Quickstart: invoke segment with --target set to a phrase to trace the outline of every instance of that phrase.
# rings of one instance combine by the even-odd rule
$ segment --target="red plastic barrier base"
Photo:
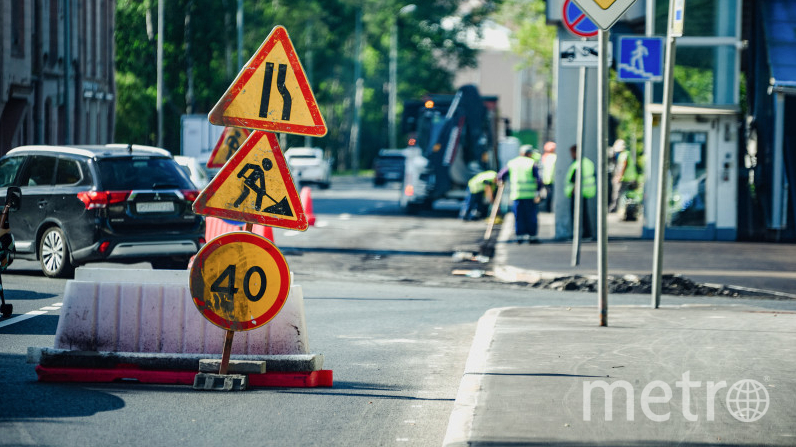
[[[45,367],[38,364],[35,369],[38,376],[38,380],[44,382],[80,382],[105,383],[130,380],[134,380],[140,383],[193,385],[195,376],[199,372],[189,371],[147,370],[140,369],[132,365],[108,369],[57,367]],[[333,387],[333,370],[321,370],[309,372],[267,372],[263,374],[248,374],[249,386],[260,387]]]

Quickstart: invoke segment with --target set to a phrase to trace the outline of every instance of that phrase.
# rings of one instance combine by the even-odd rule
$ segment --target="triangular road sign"
[[[257,224],[303,231],[308,228],[308,222],[284,157],[278,144],[275,134],[268,132],[254,131],[222,169],[199,195],[194,203],[193,208],[197,214],[209,215]]]
[[[220,168],[226,163],[243,143],[250,133],[249,129],[230,127],[226,127],[222,133],[209,158],[206,165],[209,168]]]
[[[293,45],[284,27],[276,26],[252,58],[248,61],[235,80],[208,115],[209,121],[213,124],[313,136],[324,136],[328,131]]]

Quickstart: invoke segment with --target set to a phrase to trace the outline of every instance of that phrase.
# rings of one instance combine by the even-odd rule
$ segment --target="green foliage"
[[[446,0],[416,3],[416,11],[399,17],[398,11],[410,2],[390,0],[244,0],[244,24],[243,61],[249,60],[276,24],[286,28],[307,74],[329,131],[325,138],[313,140],[312,145],[324,148],[337,160],[346,163],[353,115],[355,49],[354,29],[357,11],[361,9],[363,21],[363,62],[364,96],[361,131],[361,166],[366,167],[379,149],[387,145],[388,66],[391,25],[398,21],[398,102],[425,94],[451,92],[454,69],[475,64],[476,52],[466,46],[460,37],[468,30],[477,30],[487,15],[493,12],[501,0],[489,0],[463,14],[460,21],[442,20],[457,13],[466,0]],[[180,148],[179,116],[186,113],[207,113],[224,93],[238,72],[237,61],[236,0],[170,0],[165,4],[164,77],[165,147]],[[156,127],[154,95],[150,96],[156,85],[157,0],[117,0],[116,31],[116,69],[126,87],[139,91],[125,93],[119,88],[116,138],[140,138],[151,144]],[[304,144],[304,137],[288,135],[288,146]],[[189,72],[193,81],[192,96],[188,88]],[[149,128],[131,127],[133,120]],[[142,110],[150,100],[151,109],[147,114]],[[147,25],[147,12],[150,16],[150,34]]]
[[[556,28],[546,24],[546,2],[542,0],[507,0],[502,4],[500,10],[494,15],[497,21],[512,29],[514,35],[513,50],[524,59],[524,65],[530,67],[536,67],[540,72],[548,75],[548,80],[552,81],[553,48],[556,37]]]
[[[115,141],[122,143],[154,144],[156,140],[155,130],[156,126],[156,116],[154,106],[156,99],[156,90],[154,86],[146,87],[143,82],[133,74],[117,72],[116,77],[117,98],[116,105],[116,117],[117,115]]]

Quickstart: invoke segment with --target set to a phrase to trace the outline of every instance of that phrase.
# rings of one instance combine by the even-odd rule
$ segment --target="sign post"
[[[654,250],[651,306],[656,309],[659,307],[662,287],[663,242],[665,237],[666,215],[666,177],[669,171],[670,157],[670,139],[671,109],[673,98],[673,72],[676,50],[676,37],[682,36],[683,24],[683,16],[684,0],[670,0],[666,45],[665,66],[666,72],[663,88],[663,108],[661,120],[661,127],[658,168],[658,177],[656,209],[656,226],[654,242]]]
[[[602,28],[598,34],[600,61],[598,68],[598,126],[597,130],[598,148],[597,153],[598,159],[597,170],[598,220],[597,224],[598,242],[598,306],[600,310],[600,326],[607,326],[607,213],[608,205],[607,164],[609,91],[607,47],[608,47],[609,31]]]
[[[600,61],[598,68],[598,86],[597,171],[598,219],[597,231],[598,235],[598,303],[600,318],[600,326],[607,326],[607,205],[608,201],[607,192],[607,130],[609,97],[608,74],[608,31],[624,12],[633,4],[636,0],[573,0],[583,11],[600,29],[598,33],[598,54]]]
[[[229,128],[219,141],[208,164],[223,165],[222,169],[200,194],[193,205],[195,213],[230,218],[246,222],[245,231],[222,234],[207,243],[198,253],[191,268],[190,287],[195,305],[206,319],[226,330],[219,375],[227,374],[234,332],[254,329],[265,324],[277,315],[287,299],[290,289],[290,272],[283,255],[270,241],[251,232],[254,223],[304,231],[308,228],[307,219],[274,131],[309,136],[324,136],[327,129],[294,47],[285,29],[277,25],[271,32],[208,115],[209,121],[213,124],[245,129],[235,133]],[[241,146],[239,140],[248,136]]]

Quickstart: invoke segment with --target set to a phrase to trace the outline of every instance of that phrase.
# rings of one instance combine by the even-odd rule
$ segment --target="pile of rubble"
[[[677,275],[666,274],[662,278],[662,294],[681,296],[706,296],[739,297],[738,291],[729,289],[723,286],[714,286],[699,284],[687,278]],[[597,292],[598,278],[594,276],[571,275],[552,278],[544,278],[530,285],[534,287],[560,291],[580,291]],[[623,293],[646,294],[651,293],[652,283],[652,275],[639,276],[633,275],[627,275],[620,277],[608,276],[608,293]]]

